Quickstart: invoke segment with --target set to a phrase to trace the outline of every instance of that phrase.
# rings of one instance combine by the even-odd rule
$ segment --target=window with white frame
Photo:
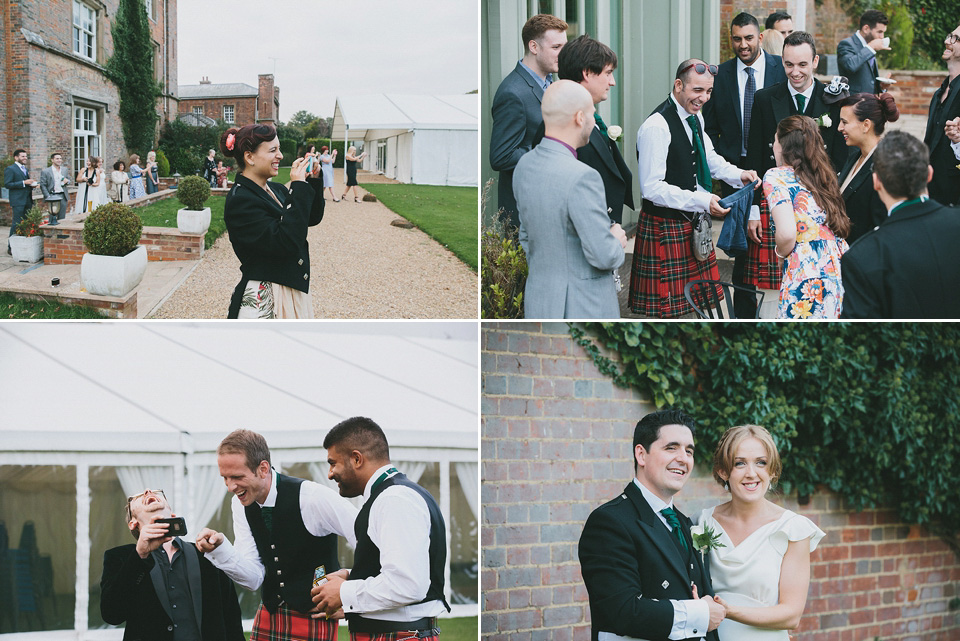
[[[101,118],[99,109],[82,105],[74,107],[73,119],[74,123],[73,132],[73,143],[74,151],[73,158],[75,171],[79,171],[83,169],[88,158],[93,156],[100,157],[102,135],[100,129]]]
[[[233,124],[235,123],[235,110],[234,105],[223,105],[223,119],[226,123]]]
[[[145,0],[146,13],[151,20],[156,21],[155,0]]]
[[[96,55],[96,11],[90,6],[79,0],[73,0],[73,49],[74,53],[94,61]]]
[[[202,105],[198,105],[200,106],[194,106],[193,109],[193,114],[199,116],[205,115],[204,114],[204,109]]]

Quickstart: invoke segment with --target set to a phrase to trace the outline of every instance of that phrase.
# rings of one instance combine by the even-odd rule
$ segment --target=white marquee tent
[[[110,477],[128,496],[148,487],[163,487],[176,512],[185,517],[193,533],[220,514],[227,494],[215,464],[215,446],[231,430],[242,427],[264,433],[271,448],[273,465],[282,471],[299,464],[315,481],[328,483],[322,439],[328,429],[347,416],[368,415],[385,428],[395,465],[416,480],[429,465],[439,477],[437,498],[449,527],[452,508],[476,517],[478,497],[478,351],[475,325],[430,323],[344,323],[265,325],[210,323],[68,323],[7,323],[0,327],[0,378],[8,392],[0,417],[0,515],[11,527],[10,545],[23,522],[19,515],[43,504],[43,499],[21,490],[29,475],[41,483],[67,482],[73,489],[55,505],[74,506],[76,514],[62,514],[64,523],[75,524],[75,567],[61,568],[60,575],[75,576],[74,630],[24,634],[29,639],[119,639],[117,629],[88,630],[88,595],[96,590],[98,537],[119,519],[114,501],[104,506],[95,487],[100,470],[111,469]],[[50,544],[65,529],[35,516],[38,542]],[[459,615],[477,615],[476,603],[455,606]]]
[[[478,186],[478,118],[479,98],[477,94],[438,96],[425,95],[369,94],[337,97],[332,134],[333,139],[364,143],[363,147],[368,154],[362,165],[363,169],[380,173],[404,183],[433,185]]]

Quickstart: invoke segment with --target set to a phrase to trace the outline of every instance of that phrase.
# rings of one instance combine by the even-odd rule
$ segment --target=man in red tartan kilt
[[[218,445],[217,458],[219,469],[229,491],[235,495],[232,504],[235,539],[232,544],[220,533],[205,527],[197,536],[197,545],[210,561],[237,583],[250,590],[261,589],[261,603],[255,618],[251,641],[336,641],[338,623],[333,619],[318,619],[311,617],[310,591],[317,567],[331,573],[339,569],[337,535],[344,537],[352,548],[356,543],[353,526],[357,513],[356,508],[330,488],[314,482],[279,474],[270,464],[270,451],[263,436],[248,430],[235,430]]]
[[[343,611],[349,623],[351,641],[438,641],[437,615],[450,610],[444,595],[444,574],[447,550],[444,521],[436,501],[426,490],[411,481],[390,464],[388,443],[382,429],[368,417],[353,417],[341,422],[326,435],[323,445],[328,455],[329,477],[338,483],[341,495],[346,497],[363,496],[364,501],[354,525],[357,541],[353,569],[337,571],[311,592],[318,616],[331,615]]]
[[[652,317],[675,318],[691,313],[693,309],[684,297],[683,290],[687,282],[699,279],[719,279],[715,253],[711,252],[706,260],[700,261],[694,257],[691,246],[694,215],[703,212],[722,218],[729,210],[719,206],[719,197],[711,193],[713,179],[718,179],[738,188],[758,179],[755,171],[739,169],[716,153],[709,137],[704,132],[700,109],[710,99],[717,67],[692,58],[679,66],[671,95],[647,119],[639,129],[637,138],[638,174],[643,194],[643,205],[639,221],[632,268],[629,303],[633,312]],[[722,290],[717,286],[717,297],[722,298]]]

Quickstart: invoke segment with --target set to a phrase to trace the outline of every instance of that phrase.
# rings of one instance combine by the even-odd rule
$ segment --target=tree
[[[305,129],[309,123],[317,118],[315,115],[304,110],[300,110],[291,117],[286,124]]]
[[[153,147],[157,120],[156,101],[161,95],[161,87],[153,78],[154,62],[153,56],[154,48],[151,40],[145,6],[142,0],[120,0],[116,18],[112,27],[114,51],[106,66],[107,77],[117,86],[120,99],[119,113],[125,142],[128,150],[144,154]]]

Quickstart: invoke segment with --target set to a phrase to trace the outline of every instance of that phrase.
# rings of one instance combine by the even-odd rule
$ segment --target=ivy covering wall
[[[784,491],[809,496],[820,483],[841,494],[855,510],[882,506],[896,508],[905,521],[921,524],[943,537],[960,555],[960,324],[837,323],[793,324],[773,323],[590,323],[570,326],[570,333],[591,355],[598,367],[620,387],[631,387],[650,398],[658,407],[678,406],[693,412],[698,422],[697,458],[709,461],[722,433],[731,426],[750,423],[766,426],[776,439],[784,464],[781,486]],[[619,353],[619,362],[609,359],[599,347]]]

